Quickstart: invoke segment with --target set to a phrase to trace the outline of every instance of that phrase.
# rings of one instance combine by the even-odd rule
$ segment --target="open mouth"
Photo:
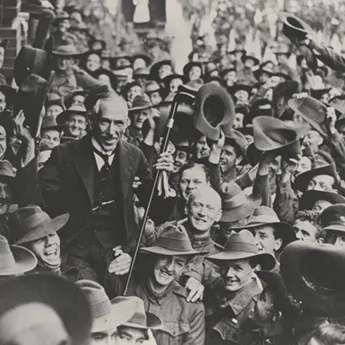
[[[172,274],[169,273],[165,271],[161,270],[160,273],[164,278],[168,278],[172,277]]]
[[[58,246],[54,245],[55,246],[51,246],[45,251],[45,255],[49,257],[56,256],[59,254]]]

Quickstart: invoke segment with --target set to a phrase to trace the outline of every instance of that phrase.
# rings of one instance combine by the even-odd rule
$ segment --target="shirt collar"
[[[103,150],[103,149],[99,144],[93,136],[91,139],[92,146],[97,150],[103,154],[109,156],[111,156],[115,154],[115,150],[111,151],[108,152]]]

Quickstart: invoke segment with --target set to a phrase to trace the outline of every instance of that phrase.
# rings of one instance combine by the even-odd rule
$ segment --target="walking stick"
[[[149,213],[154,195],[158,182],[161,171],[156,171],[150,195],[146,209],[143,218],[141,227],[136,245],[132,261],[130,267],[123,295],[126,296],[133,273],[134,267],[138,254],[144,233]],[[183,91],[176,94],[173,100],[169,115],[166,131],[163,143],[161,149],[161,153],[166,152],[168,147],[170,132],[173,127],[174,123],[174,119],[179,103],[183,100],[190,99],[194,100],[194,96],[188,93]]]

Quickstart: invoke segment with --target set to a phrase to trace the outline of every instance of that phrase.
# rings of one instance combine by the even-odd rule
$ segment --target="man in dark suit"
[[[138,233],[138,228],[135,222],[133,201],[135,192],[142,204],[146,204],[152,184],[151,172],[141,150],[122,140],[128,121],[128,110],[126,102],[115,93],[109,93],[97,102],[93,110],[93,131],[81,140],[67,143],[54,148],[50,158],[38,174],[34,152],[34,141],[23,125],[24,120],[23,116],[16,116],[15,123],[16,131],[27,145],[26,154],[22,162],[22,168],[18,170],[18,179],[25,179],[28,190],[33,185],[38,185],[39,194],[45,208],[52,217],[66,212],[70,213],[70,219],[66,226],[60,233],[63,248],[67,254],[67,264],[78,267],[84,279],[97,280],[102,283],[109,263],[115,259],[115,268],[119,275],[127,273],[131,259],[129,253],[134,247]],[[173,167],[173,159],[170,153],[161,153],[154,166],[156,170],[171,171]],[[170,203],[169,200],[160,199],[160,208],[165,206],[164,202]],[[150,218],[155,219],[153,211]],[[137,187],[134,192],[133,183]],[[37,183],[31,183],[35,178]]]

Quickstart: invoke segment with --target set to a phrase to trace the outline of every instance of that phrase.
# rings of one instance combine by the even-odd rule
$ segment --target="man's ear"
[[[274,250],[277,251],[281,249],[283,242],[281,238],[277,238],[276,240],[275,238],[275,245]]]
[[[220,209],[217,214],[215,220],[215,222],[218,222],[221,218],[222,214],[222,210]]]
[[[235,161],[235,164],[238,165],[243,159],[243,155],[241,155],[237,157]]]

